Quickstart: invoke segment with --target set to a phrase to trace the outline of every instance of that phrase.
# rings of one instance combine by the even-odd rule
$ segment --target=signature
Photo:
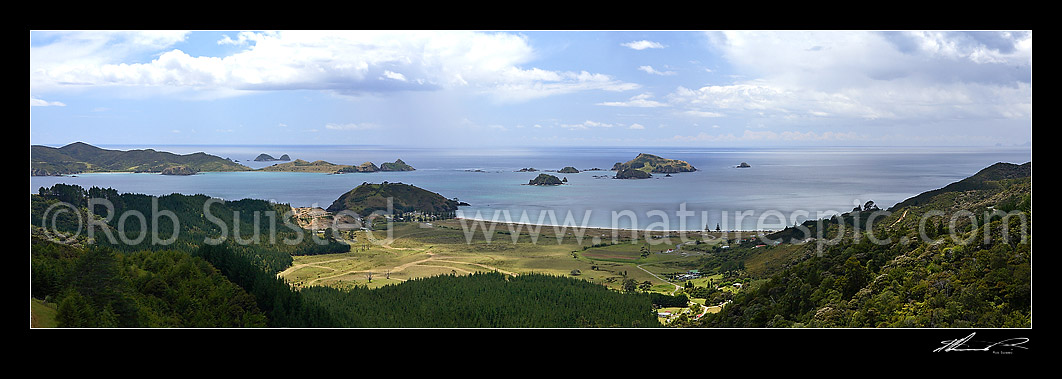
[[[993,343],[987,343],[983,341],[971,341],[976,333],[972,333],[964,338],[959,339],[940,341],[943,345],[932,352],[975,351],[987,352],[993,349],[1008,350],[1015,348],[1029,349],[1022,345],[1029,342],[1029,338],[1021,337],[1008,339]]]

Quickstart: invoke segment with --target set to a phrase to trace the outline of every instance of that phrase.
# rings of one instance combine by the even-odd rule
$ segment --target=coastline
[[[773,233],[779,231],[766,229],[760,230],[687,230],[673,229],[669,230],[608,227],[545,224],[514,222],[495,221],[487,219],[480,219],[465,217],[456,217],[449,220],[456,220],[459,222],[468,222],[504,225],[511,228],[518,227],[561,229],[567,230],[571,229],[592,231],[597,230],[611,232],[642,233],[659,233],[662,235],[677,234],[691,234],[695,233],[703,235],[716,234],[746,234],[757,235],[767,233]],[[525,229],[520,229],[522,233]]]

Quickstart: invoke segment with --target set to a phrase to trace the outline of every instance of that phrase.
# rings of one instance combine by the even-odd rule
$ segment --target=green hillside
[[[738,245],[705,259],[704,272],[717,272],[740,279],[746,286],[718,313],[682,325],[693,326],[753,328],[790,327],[977,327],[1031,327],[1031,162],[1022,165],[998,163],[973,176],[940,189],[917,195],[885,211],[868,204],[860,209],[829,219],[811,221],[768,236],[783,243],[769,246],[758,240]]]
[[[246,171],[250,168],[227,159],[200,152],[183,155],[149,149],[123,151],[102,149],[79,141],[59,148],[36,145],[31,145],[31,176],[67,175],[88,172],[139,172],[160,173],[168,168],[172,169],[178,167],[197,172],[226,171]]]
[[[352,211],[363,217],[367,216],[375,211],[388,211],[388,200],[392,201],[392,211],[396,214],[411,212],[418,212],[432,214],[450,214],[456,211],[459,203],[436,193],[408,184],[384,182],[380,184],[364,183],[342,195],[329,206],[326,210],[334,213],[346,210]]]

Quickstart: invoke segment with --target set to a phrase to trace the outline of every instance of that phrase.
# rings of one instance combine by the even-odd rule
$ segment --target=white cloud
[[[37,98],[31,97],[30,100],[30,107],[57,106],[61,107],[66,106],[64,103],[56,101],[48,101]]]
[[[807,117],[881,119],[909,122],[963,119],[1031,119],[1031,32],[871,32],[849,31],[734,31],[709,33],[710,40],[742,77],[754,78],[725,85],[712,85],[692,90],[680,87],[668,99],[696,111],[744,111],[746,115],[793,118]]]
[[[607,75],[582,71],[557,71],[526,67],[536,56],[526,36],[517,34],[464,31],[330,31],[305,30],[264,33],[241,32],[235,40],[227,35],[217,42],[244,47],[243,51],[223,57],[193,56],[181,50],[158,51],[155,58],[146,62],[130,62],[125,54],[107,53],[108,35],[102,35],[92,47],[83,47],[73,42],[85,40],[71,38],[72,51],[63,51],[59,46],[47,45],[31,49],[31,89],[49,89],[97,86],[129,86],[145,88],[217,91],[231,94],[240,91],[285,90],[329,90],[347,94],[449,88],[462,88],[503,101],[519,101],[557,94],[588,90],[622,91],[637,88],[637,84],[621,82]],[[159,41],[146,46],[137,46],[139,50],[169,46]]]
[[[336,130],[361,130],[374,129],[380,126],[375,124],[369,123],[349,123],[341,124],[329,123],[325,125],[325,129]]]
[[[655,75],[668,76],[677,74],[673,71],[659,71],[648,65],[642,65],[638,69],[647,73]]]
[[[382,77],[383,78],[401,81],[402,82],[406,82],[407,80],[405,76],[403,74],[394,72],[387,70],[385,70]]]
[[[582,123],[578,124],[560,124],[559,126],[563,128],[570,129],[574,129],[583,130],[591,128],[611,128],[616,125],[611,124],[598,122],[587,120]]]
[[[642,125],[635,123],[634,123],[629,126],[629,129],[632,129],[641,130],[646,128]]]
[[[710,118],[721,117],[725,117],[725,114],[720,113],[716,112],[712,112],[696,110],[689,110],[682,112],[683,114],[697,117]]]
[[[653,100],[649,99],[653,96],[649,93],[644,93],[631,97],[628,101],[620,102],[606,102],[598,103],[595,105],[626,107],[665,107],[669,105]]]
[[[621,44],[623,46],[636,50],[642,50],[652,48],[657,49],[664,48],[665,46],[657,42],[650,41],[646,40],[641,40],[639,41],[634,41]]]

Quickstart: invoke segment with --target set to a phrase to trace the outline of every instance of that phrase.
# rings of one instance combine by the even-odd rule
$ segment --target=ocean
[[[326,209],[337,197],[363,183],[398,182],[410,184],[471,204],[460,208],[458,216],[463,218],[539,224],[653,230],[776,230],[807,220],[844,212],[871,200],[883,210],[912,196],[961,180],[998,161],[1019,164],[1031,161],[1031,147],[887,147],[659,148],[587,147],[450,149],[381,146],[278,145],[96,145],[102,148],[124,150],[146,148],[182,154],[202,152],[235,160],[256,169],[280,162],[252,162],[260,153],[310,161],[323,160],[337,164],[384,163],[401,159],[417,171],[341,174],[269,172],[206,172],[190,176],[170,176],[142,173],[88,173],[71,177],[30,177],[30,192],[59,183],[112,188],[122,192],[162,195],[174,193],[207,195],[227,200],[254,198],[301,207],[318,206]],[[633,159],[641,152],[689,162],[698,171],[640,180],[611,180],[613,164]],[[562,186],[528,186],[527,182],[542,172],[559,170],[570,165],[583,172],[568,174],[545,172],[569,180]],[[522,168],[536,168],[539,172],[516,172]],[[750,168],[735,168],[744,161]],[[584,171],[596,167],[603,171]]]

